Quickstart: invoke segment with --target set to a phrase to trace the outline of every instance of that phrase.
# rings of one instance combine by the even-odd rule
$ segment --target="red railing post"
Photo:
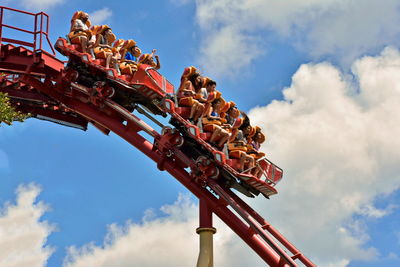
[[[36,51],[37,33],[37,14],[35,14],[34,28],[33,32],[34,30],[34,36],[33,49],[33,53],[34,51],[33,56],[34,59],[35,61]]]
[[[54,57],[56,54],[55,50],[49,38],[48,31],[49,33],[49,17],[45,12],[33,13],[24,11],[8,7],[0,6],[0,46],[3,42],[7,42],[24,46],[28,46],[33,48],[34,55],[33,56],[35,59],[37,51],[44,51],[44,44],[43,46],[44,39],[43,35],[45,35],[48,44]],[[3,22],[4,18],[5,10],[9,10],[11,12],[15,12],[20,13],[31,16],[34,20],[33,27],[33,31],[9,25]],[[16,40],[12,38],[7,38],[3,37],[3,28],[8,28],[13,30],[20,31],[33,35],[33,42],[28,42],[20,40]],[[40,21],[38,20],[40,15]],[[38,39],[38,34],[40,35]]]
[[[1,54],[2,40],[2,36],[3,20],[3,7],[1,7],[0,10],[0,56]]]
[[[40,26],[40,50],[42,50],[42,46],[43,38],[42,39],[43,31],[43,12],[40,12],[40,19],[41,17],[40,21],[41,19]]]
[[[0,10],[0,45],[1,43],[2,34],[3,22],[3,7],[1,7]]]
[[[52,44],[51,43],[49,39],[49,28],[50,18],[46,13],[45,15],[47,20],[46,21],[46,37],[48,44],[50,47],[54,56],[56,55],[55,51]]]

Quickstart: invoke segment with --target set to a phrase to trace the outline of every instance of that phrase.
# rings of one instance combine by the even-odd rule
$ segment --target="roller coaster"
[[[0,92],[7,93],[11,103],[18,111],[29,113],[32,117],[83,130],[87,130],[89,123],[106,135],[112,132],[118,135],[155,162],[159,170],[168,172],[199,198],[200,208],[200,227],[197,229],[201,239],[204,232],[212,235],[215,231],[212,225],[212,214],[216,215],[239,236],[270,266],[316,266],[293,245],[275,228],[240,198],[241,195],[252,197],[262,195],[267,198],[278,193],[274,186],[282,179],[282,170],[265,157],[258,159],[255,166],[260,169],[262,174],[255,176],[248,172],[238,171],[238,159],[230,158],[227,153],[217,149],[207,142],[210,135],[187,119],[188,108],[179,106],[176,100],[174,86],[152,66],[141,63],[134,74],[121,74],[114,69],[104,68],[104,59],[97,59],[90,54],[80,52],[77,44],[71,44],[67,38],[58,38],[53,48],[49,35],[49,17],[45,12],[33,13],[6,7],[0,7],[0,71],[4,74],[0,78]],[[20,28],[5,20],[7,12],[20,14],[32,18],[33,30]],[[5,29],[30,35],[31,41],[23,41],[4,34]],[[212,258],[201,250],[197,266],[212,266]],[[57,58],[55,50],[68,58],[67,63]],[[168,117],[170,125],[165,125],[159,121],[161,117]],[[159,130],[153,128],[144,120],[151,120]],[[49,46],[50,52],[43,48]]]

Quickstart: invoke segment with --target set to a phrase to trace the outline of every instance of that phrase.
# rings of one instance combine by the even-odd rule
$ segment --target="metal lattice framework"
[[[168,172],[180,182],[200,200],[200,227],[212,227],[211,213],[215,214],[258,254],[269,266],[297,266],[301,264],[308,266],[316,266],[306,257],[268,222],[247,204],[233,191],[219,180],[210,179],[206,176],[200,179],[187,171],[188,167],[193,170],[198,169],[198,163],[181,149],[182,136],[177,130],[167,127],[160,133],[151,127],[144,121],[132,113],[133,110],[119,104],[107,96],[114,93],[103,89],[99,91],[77,82],[78,73],[70,68],[65,66],[64,62],[56,58],[54,50],[50,43],[48,34],[49,24],[49,16],[42,12],[36,14],[5,7],[0,7],[0,71],[7,74],[0,79],[0,91],[7,93],[16,109],[25,112],[31,113],[34,117],[85,130],[89,122],[104,133],[114,132],[155,162],[160,170],[164,170]],[[21,13],[34,18],[34,30],[25,30],[3,23],[4,11]],[[3,33],[5,28],[32,34],[34,40],[30,42],[9,38],[4,38]],[[43,41],[47,41],[53,53],[44,52],[42,45]],[[150,138],[144,138],[141,132],[145,132]],[[113,77],[115,73],[111,72],[109,76]],[[159,81],[165,86],[165,80]]]

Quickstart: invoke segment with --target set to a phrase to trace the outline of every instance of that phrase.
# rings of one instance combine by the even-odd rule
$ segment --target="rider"
[[[234,158],[239,158],[240,162],[239,171],[243,171],[254,167],[254,159],[251,155],[247,154],[247,141],[249,137],[253,136],[255,132],[250,124],[250,121],[247,115],[243,111],[242,113],[243,121],[233,141],[228,144],[229,156],[236,157]]]
[[[195,67],[189,67],[185,69],[185,70],[181,78],[181,83],[178,89],[177,95],[178,101],[178,105],[186,107],[190,107],[190,114],[188,119],[194,123],[197,123],[198,119],[203,115],[205,108],[204,104],[200,103],[196,98],[197,91],[196,88],[200,88],[201,90],[202,78],[197,71]]]
[[[90,29],[91,24],[89,19],[89,15],[86,13],[82,11],[79,11],[75,12],[71,20],[70,34],[69,32],[68,37],[69,38],[72,44],[80,44],[83,53],[87,53],[88,51],[88,46],[93,45],[94,41],[92,38],[92,33]]]
[[[120,57],[121,57],[119,66],[122,74],[126,74],[133,75],[137,70],[137,59],[141,54],[141,50],[136,46],[136,42],[135,41],[131,39],[125,41],[121,39],[121,41],[118,41],[119,45],[119,49]]]
[[[159,56],[154,54],[156,53],[156,49],[153,49],[151,53],[152,54],[142,54],[139,58],[139,62],[140,64],[144,64],[152,66],[153,68],[157,70],[160,69],[161,65],[160,66]],[[155,57],[156,61],[155,63],[154,59]]]
[[[265,142],[265,135],[261,132],[261,128],[257,125],[254,129],[255,133],[253,137],[252,137],[247,141],[251,141],[247,144],[248,149],[247,153],[252,156],[255,160],[257,160],[265,156],[265,153],[259,151],[261,144]],[[259,177],[262,171],[260,167],[255,167],[253,172],[252,172],[254,176]]]
[[[107,69],[110,67],[110,63],[111,63],[116,66],[116,61],[115,56],[113,60],[114,52],[112,48],[112,43],[116,40],[116,36],[113,33],[111,28],[107,25],[101,25],[103,26],[99,26],[93,27],[93,31],[96,32],[96,41],[94,45],[93,45],[96,58],[101,58],[106,60],[106,62],[105,66]]]
[[[217,147],[222,147],[228,140],[230,136],[229,131],[223,128],[222,125],[224,123],[224,119],[220,116],[227,108],[227,104],[223,98],[222,98],[219,93],[219,97],[212,101],[211,105],[208,109],[207,115],[202,121],[204,130],[212,132],[212,134],[209,140],[210,144],[216,144]]]

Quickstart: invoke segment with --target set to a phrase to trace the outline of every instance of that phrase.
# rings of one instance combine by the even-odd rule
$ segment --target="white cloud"
[[[399,207],[397,206],[392,204],[388,205],[385,209],[378,209],[375,207],[371,205],[368,204],[364,206],[357,212],[362,215],[367,216],[374,218],[380,218],[390,214],[397,208]]]
[[[154,211],[151,210],[147,211],[141,224],[136,224],[128,221],[125,226],[120,226],[113,224],[108,227],[108,233],[101,248],[90,243],[82,248],[78,249],[74,247],[69,248],[69,254],[65,262],[65,266],[114,266],[117,262],[119,266],[130,266],[134,264],[138,266],[175,266],[178,260],[177,255],[179,255],[179,262],[184,266],[191,266],[195,264],[195,252],[196,244],[195,240],[196,216],[196,206],[186,197],[180,196],[178,200],[174,205],[164,206],[161,209],[165,217],[159,218],[154,218]],[[182,253],[182,248],[185,248],[185,253]],[[194,238],[187,238],[192,235]]]
[[[340,58],[342,63],[350,64],[357,57],[369,51],[379,49],[385,45],[398,43],[400,30],[397,26],[400,21],[399,2],[395,0],[381,1],[375,0],[369,1],[355,0],[328,0],[324,1],[314,0],[303,1],[293,0],[284,1],[262,0],[245,1],[235,0],[197,0],[196,5],[196,18],[204,37],[201,43],[200,63],[215,75],[237,74],[243,67],[254,59],[256,54],[265,52],[271,37],[269,33],[274,32],[297,47],[314,57],[333,55]],[[231,58],[239,58],[244,58],[248,62],[244,64],[239,60],[239,64],[232,64]],[[217,58],[215,51],[220,51]]]
[[[186,197],[180,196],[177,202],[173,205],[167,205],[162,207],[163,217],[159,218],[153,218],[153,211],[147,211],[142,223],[138,224],[131,222],[127,222],[125,226],[119,226],[115,224],[108,226],[108,233],[102,246],[97,246],[93,244],[88,244],[81,248],[70,247],[68,251],[68,256],[65,261],[64,266],[74,267],[85,266],[132,266],[132,264],[139,266],[176,266],[177,262],[180,262],[181,266],[193,266],[196,262],[196,253],[197,243],[195,238],[196,220],[197,210],[194,204]]]
[[[46,264],[48,258],[52,254],[53,250],[50,246],[46,245],[46,240],[50,233],[54,231],[54,227],[45,221],[40,221],[40,219],[49,208],[42,202],[35,203],[36,199],[40,192],[40,188],[33,183],[28,185],[21,185],[16,189],[17,197],[16,204],[6,203],[4,207],[0,210],[0,266],[8,267],[43,266]]]
[[[115,224],[108,226],[108,231],[102,246],[96,246],[92,242],[80,248],[72,247],[68,248],[68,254],[64,262],[64,267],[97,266],[101,267],[112,266],[170,266],[195,266],[199,251],[199,238],[195,231],[198,226],[198,206],[186,195],[180,195],[175,203],[161,207],[162,217],[156,217],[154,209],[146,211],[141,223],[128,222],[122,227]],[[245,246],[244,242],[235,237],[233,232],[217,219],[213,222],[218,231],[214,236],[214,260],[215,266],[228,266],[232,267],[249,266],[264,266],[263,261],[257,257],[255,253]],[[246,257],[242,256],[244,252]]]
[[[57,5],[61,4],[65,2],[65,0],[19,0],[20,4],[29,11],[44,11],[49,9]]]
[[[250,64],[252,60],[264,53],[262,49],[257,46],[258,41],[257,37],[242,35],[237,28],[227,26],[214,35],[212,34],[204,37],[204,42],[206,45],[200,47],[200,54],[206,57],[200,57],[199,64],[215,76],[217,76],[228,69],[240,70],[239,69],[244,71],[246,66]],[[228,75],[236,75],[235,71]]]
[[[270,139],[264,148],[274,162],[278,163],[285,171],[285,178],[279,186],[280,195],[274,199],[267,208],[261,199],[254,202],[266,213],[297,246],[325,267],[328,263],[370,258],[377,256],[375,248],[364,248],[365,243],[369,240],[367,229],[360,219],[355,219],[354,215],[358,214],[378,218],[383,217],[395,208],[391,205],[381,211],[372,205],[376,196],[393,192],[400,188],[400,142],[397,137],[400,133],[399,103],[400,99],[400,58],[399,51],[393,48],[386,48],[379,57],[364,57],[356,61],[352,67],[354,79],[342,73],[335,67],[327,63],[302,65],[293,77],[291,86],[283,91],[285,100],[275,101],[266,106],[253,109],[250,113],[253,123],[262,126]]]
[[[106,7],[89,13],[90,18],[92,25],[96,25],[106,23],[106,21],[113,15],[112,10]]]

